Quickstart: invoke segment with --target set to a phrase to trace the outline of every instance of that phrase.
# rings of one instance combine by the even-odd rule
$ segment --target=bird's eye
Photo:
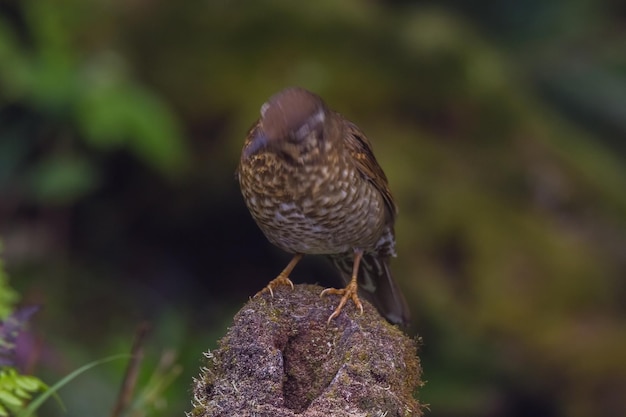
[[[301,141],[305,139],[307,137],[311,130],[309,124],[305,124],[299,128],[295,133],[295,138],[297,141]]]

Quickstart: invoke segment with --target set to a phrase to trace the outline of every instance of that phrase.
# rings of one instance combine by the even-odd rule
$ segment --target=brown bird
[[[392,277],[389,266],[389,258],[396,255],[393,226],[397,209],[391,194],[385,174],[374,157],[370,142],[357,126],[326,106],[320,97],[302,88],[288,88],[271,97],[260,109],[261,116],[250,130],[246,138],[237,172],[244,200],[253,217],[269,241],[281,249],[294,255],[285,269],[260,292],[271,292],[278,285],[293,285],[289,277],[292,270],[305,254],[326,254],[340,271],[347,286],[342,289],[325,289],[321,295],[338,294],[342,296],[338,306],[329,318],[329,322],[338,315],[350,298],[362,312],[363,308],[356,291],[372,302],[390,322],[405,325],[409,322],[409,313],[406,301]]]

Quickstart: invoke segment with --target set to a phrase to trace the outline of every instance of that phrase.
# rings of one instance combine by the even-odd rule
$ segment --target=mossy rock
[[[421,384],[421,371],[416,342],[405,335],[398,328],[387,323],[369,303],[364,302],[364,312],[362,316],[350,302],[337,318],[328,323],[327,320],[338,302],[338,297],[319,297],[322,288],[312,285],[297,285],[293,291],[289,287],[279,288],[272,298],[269,294],[253,299],[244,306],[234,318],[234,324],[222,340],[218,349],[207,353],[207,361],[199,378],[194,381],[194,409],[188,414],[194,417],[225,416],[268,416],[277,417],[306,416],[422,416],[421,407],[413,395]]]

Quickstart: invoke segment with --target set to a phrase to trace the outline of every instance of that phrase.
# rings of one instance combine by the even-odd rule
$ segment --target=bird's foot
[[[353,279],[346,287],[342,289],[328,288],[321,292],[320,296],[324,296],[329,294],[333,294],[342,295],[339,305],[329,317],[327,322],[330,323],[332,319],[336,318],[338,316],[348,300],[351,299],[359,310],[360,310],[360,314],[363,314],[363,307],[361,302],[357,294],[358,286],[357,282]]]
[[[264,293],[269,292],[272,297],[274,296],[273,289],[282,285],[289,285],[293,290],[294,286],[288,276],[281,274],[280,275],[268,283],[269,284],[260,291],[255,294],[255,298],[259,296]]]

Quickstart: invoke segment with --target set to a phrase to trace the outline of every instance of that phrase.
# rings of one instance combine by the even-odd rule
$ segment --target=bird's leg
[[[294,286],[289,277],[291,272],[297,264],[302,258],[304,254],[296,253],[293,257],[289,263],[277,277],[268,283],[268,285],[258,292],[255,296],[256,297],[268,291],[273,298],[273,288],[282,285],[289,285],[293,290]]]
[[[327,294],[335,294],[342,295],[339,305],[329,317],[328,319],[328,323],[339,315],[342,309],[348,300],[351,299],[363,315],[363,306],[357,294],[358,286],[357,278],[358,274],[359,266],[363,253],[362,249],[356,249],[353,264],[352,276],[350,281],[345,288],[341,289],[330,288],[323,290],[320,296],[323,296]]]

